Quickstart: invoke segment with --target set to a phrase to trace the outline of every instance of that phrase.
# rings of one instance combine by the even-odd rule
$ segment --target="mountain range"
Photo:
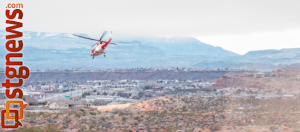
[[[292,65],[295,63],[300,63],[300,48],[276,50],[271,50],[251,51],[244,55],[240,55],[230,51],[204,43],[194,38],[188,37],[173,37],[169,38],[157,37],[135,37],[125,38],[129,43],[125,44],[109,45],[106,49],[106,57],[98,56],[93,59],[90,55],[92,48],[91,46],[97,42],[76,37],[68,33],[54,33],[38,32],[24,31],[22,39],[24,44],[22,52],[24,54],[22,59],[24,64],[33,70],[38,70],[71,69],[81,67],[78,69],[89,69],[89,67],[98,68],[122,68],[151,67],[199,67],[208,69],[219,68],[242,68],[257,69],[270,70],[279,66],[287,66]],[[0,38],[3,42],[3,44],[0,48],[0,65],[4,66],[4,57],[7,53],[5,47],[5,36],[6,32],[4,30],[0,30]],[[113,41],[120,41],[124,39],[122,36],[112,36]],[[87,34],[78,34],[84,36],[89,37]]]

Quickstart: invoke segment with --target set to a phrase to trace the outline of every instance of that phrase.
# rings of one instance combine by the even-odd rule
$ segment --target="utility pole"
[[[71,99],[72,97],[72,88],[70,89],[71,91]]]

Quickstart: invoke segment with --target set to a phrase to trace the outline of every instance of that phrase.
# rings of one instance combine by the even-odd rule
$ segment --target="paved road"
[[[78,90],[67,92],[61,93],[57,93],[49,95],[46,94],[46,98],[37,99],[39,103],[40,102],[44,102],[48,100],[57,99],[62,98],[60,99],[66,98],[66,96],[74,97],[81,96],[83,95],[81,94],[85,92],[89,92],[96,89],[84,89],[82,90]]]

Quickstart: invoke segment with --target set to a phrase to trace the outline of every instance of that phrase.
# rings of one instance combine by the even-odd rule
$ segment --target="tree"
[[[82,97],[85,98],[85,97],[90,95],[90,93],[88,92],[86,92],[82,94]]]
[[[238,95],[243,91],[240,89],[239,88],[236,92],[237,95],[238,93]]]
[[[114,92],[110,95],[114,96],[116,93]]]
[[[146,85],[145,88],[146,89],[150,89],[152,87],[150,85]]]
[[[139,92],[139,97],[140,99],[143,95],[143,92]]]
[[[183,106],[182,109],[182,111],[186,112],[187,110],[188,112],[187,106]]]
[[[121,92],[119,92],[118,91],[117,96],[121,96]]]

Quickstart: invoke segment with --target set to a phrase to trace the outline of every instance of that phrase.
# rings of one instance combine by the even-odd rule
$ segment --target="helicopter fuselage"
[[[105,42],[106,41],[102,41],[102,44],[101,41],[98,41],[96,45],[95,45],[93,50],[92,50],[90,55],[93,56],[98,56],[102,54],[102,53],[106,54],[105,53],[104,51],[107,45],[110,44],[111,39],[112,40],[110,36],[109,39],[109,40]]]

